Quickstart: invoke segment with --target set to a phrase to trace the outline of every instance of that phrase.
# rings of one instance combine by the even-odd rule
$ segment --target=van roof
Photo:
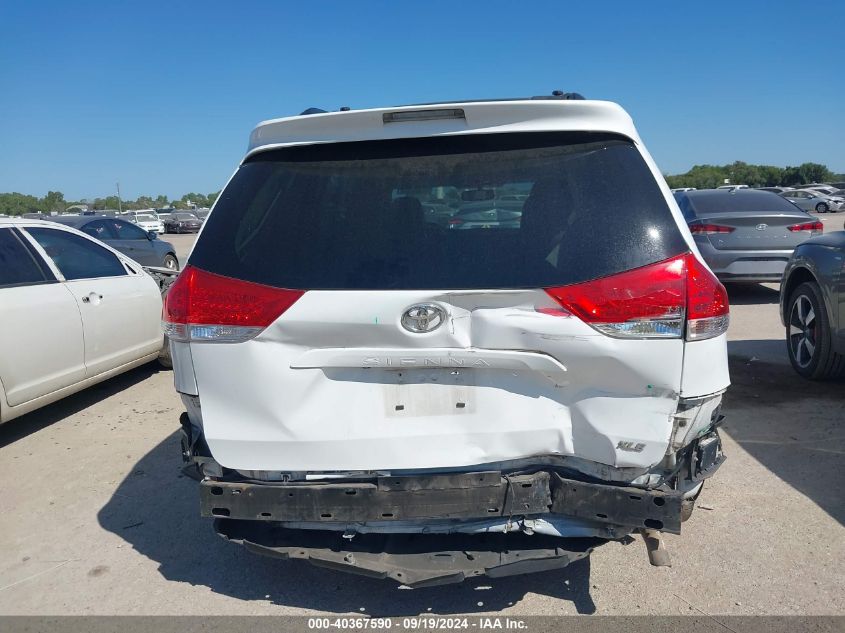
[[[522,99],[515,100],[455,102],[306,114],[263,121],[256,126],[250,136],[247,157],[258,152],[290,145],[491,133],[550,131],[593,131],[619,133],[638,143],[639,138],[630,116],[616,103],[592,100],[544,100]]]

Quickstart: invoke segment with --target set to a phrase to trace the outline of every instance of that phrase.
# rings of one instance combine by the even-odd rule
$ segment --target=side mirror
[[[157,239],[157,232],[153,230],[151,230],[147,232],[148,239],[151,241]]]

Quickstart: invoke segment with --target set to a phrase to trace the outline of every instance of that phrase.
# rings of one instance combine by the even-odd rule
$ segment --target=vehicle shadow
[[[164,370],[157,361],[153,361],[90,387],[72,395],[20,417],[0,426],[0,447],[5,446],[43,429],[59,421],[75,414],[105,399],[123,391],[159,372]]]
[[[789,360],[785,340],[781,339],[753,339],[749,340],[729,340],[727,344],[729,357],[734,357],[738,360],[758,359],[768,362],[789,365]]]
[[[578,613],[591,614],[597,610],[590,594],[590,558],[580,560],[561,570],[500,579],[476,578],[461,584],[411,590],[400,587],[391,580],[377,580],[315,567],[306,562],[271,559],[247,552],[244,548],[224,541],[214,533],[211,520],[200,518],[197,482],[181,473],[179,435],[175,432],[135,464],[98,515],[100,526],[127,541],[139,553],[158,563],[160,573],[168,580],[207,587],[217,593],[241,599],[271,602],[278,605],[332,613],[354,613],[382,617],[396,617],[424,614],[467,614],[497,611],[514,605],[530,592],[570,601]]]
[[[729,298],[730,305],[748,305],[779,304],[779,284],[740,283],[734,282],[725,283]]]
[[[726,418],[723,430],[746,451],[774,474],[810,499],[841,524],[845,524],[845,388],[843,381],[825,382],[812,382],[799,377],[789,364],[770,363],[732,356],[729,360],[732,385],[726,393],[723,408]],[[771,503],[780,503],[776,498]]]

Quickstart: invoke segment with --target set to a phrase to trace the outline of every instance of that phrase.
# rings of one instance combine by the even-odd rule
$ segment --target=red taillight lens
[[[649,338],[682,336],[686,322],[688,340],[695,340],[717,336],[727,329],[729,308],[725,288],[691,253],[608,277],[573,285],[546,289],[547,293],[555,299],[564,309],[607,335],[618,337]],[[556,314],[548,309],[542,309],[546,314]]]
[[[457,218],[451,218],[447,223],[451,226],[457,226],[463,224],[465,221],[463,219]]]
[[[691,254],[686,254],[687,298],[687,327],[686,336],[687,340],[701,340],[715,337],[727,331],[729,324],[729,303],[726,289],[718,280],[713,273]]]
[[[701,234],[705,235],[714,234],[722,234],[734,232],[735,227],[712,224],[690,224],[689,227],[690,231],[694,234]]]
[[[300,290],[281,289],[213,274],[188,265],[180,274],[166,295],[163,308],[163,320],[167,334],[174,340],[198,342],[240,342],[252,338],[273,322],[296,302],[305,292]]]
[[[811,232],[816,231],[823,231],[824,226],[821,221],[817,221],[813,222],[803,223],[792,225],[787,227],[788,230],[792,232],[809,231]]]

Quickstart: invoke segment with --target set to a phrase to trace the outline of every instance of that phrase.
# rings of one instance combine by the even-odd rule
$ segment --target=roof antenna
[[[309,108],[300,113],[300,115],[310,115],[315,114],[326,113],[327,111],[319,108],[313,107],[309,107]]]

